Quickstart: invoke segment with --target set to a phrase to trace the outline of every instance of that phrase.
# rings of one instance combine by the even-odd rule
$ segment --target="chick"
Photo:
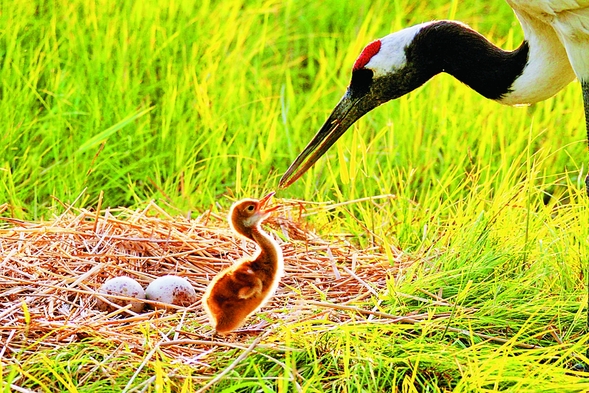
[[[259,200],[251,199],[245,199],[235,202],[230,210],[228,219],[232,229],[241,236],[256,243],[259,247],[257,252],[252,258],[244,258],[238,261],[234,265],[219,273],[210,283],[202,299],[202,303],[212,325],[218,333],[225,334],[242,326],[248,317],[265,304],[275,291],[284,271],[284,264],[281,247],[265,232],[261,228],[261,224],[278,206],[267,208],[266,205],[274,194],[273,192]]]

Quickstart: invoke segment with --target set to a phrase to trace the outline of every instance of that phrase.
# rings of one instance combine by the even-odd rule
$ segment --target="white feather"
[[[530,47],[529,62],[523,73],[515,82],[512,87],[513,92],[505,96],[500,102],[507,104],[522,104],[531,103],[543,100],[555,94],[576,77],[584,81],[589,80],[589,0],[506,0],[516,13]]]
[[[421,29],[434,22],[428,22],[421,24],[412,26],[397,32],[388,35],[382,38],[380,51],[369,60],[364,67],[373,71],[375,78],[393,72],[402,68],[407,64],[407,60],[404,49],[410,44]]]

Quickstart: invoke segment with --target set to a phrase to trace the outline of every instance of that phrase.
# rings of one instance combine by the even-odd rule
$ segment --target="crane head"
[[[429,70],[427,66],[423,64],[423,59],[412,58],[412,44],[418,34],[426,24],[410,27],[372,42],[366,46],[355,62],[352,70],[351,81],[345,93],[328,118],[318,132],[290,166],[281,178],[279,186],[284,189],[302,176],[342,135],[348,128],[364,115],[381,104],[404,95],[418,87],[430,78],[434,72]]]

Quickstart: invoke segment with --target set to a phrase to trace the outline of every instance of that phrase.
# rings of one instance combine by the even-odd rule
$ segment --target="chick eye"
[[[254,205],[250,205],[247,207],[247,211],[249,212],[253,212],[255,210],[255,206]]]

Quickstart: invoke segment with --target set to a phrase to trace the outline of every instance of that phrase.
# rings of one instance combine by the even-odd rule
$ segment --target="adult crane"
[[[506,105],[529,104],[544,100],[555,94],[577,77],[582,87],[587,132],[589,137],[589,0],[506,0],[517,16],[524,32],[525,41],[514,51],[505,51],[495,46],[484,37],[463,23],[445,20],[430,22],[412,26],[372,42],[366,46],[353,65],[351,80],[346,92],[318,132],[290,166],[281,178],[279,186],[285,188],[298,179],[327,151],[348,128],[366,113],[387,101],[398,98],[414,90],[439,73],[447,72],[485,97]],[[589,195],[589,174],[584,181]]]
[[[351,80],[346,92],[318,132],[290,166],[280,180],[279,186],[284,188],[293,183],[321,157],[351,125],[365,114],[383,103],[400,97],[414,90],[439,73],[447,72],[485,97],[506,105],[529,104],[544,100],[555,94],[577,77],[582,87],[587,135],[589,141],[589,0],[506,0],[514,11],[522,27],[525,39],[519,47],[512,51],[504,51],[464,24],[453,21],[434,21],[409,27],[368,44],[353,65]],[[587,314],[587,328],[589,332],[589,301],[588,297]],[[589,195],[589,173],[584,181]],[[589,358],[589,348],[585,357]]]

